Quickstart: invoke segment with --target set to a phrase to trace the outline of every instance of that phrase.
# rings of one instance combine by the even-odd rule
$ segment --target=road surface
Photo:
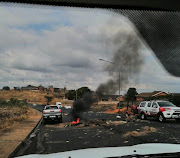
[[[134,122],[126,122],[122,124],[116,125],[108,124],[105,126],[98,125],[92,126],[86,126],[88,127],[80,126],[62,127],[61,124],[57,123],[50,122],[50,123],[46,125],[42,123],[37,131],[34,136],[31,137],[19,151],[16,156],[31,154],[37,153],[42,154],[54,153],[79,149],[99,147],[109,147],[133,145],[137,144],[148,143],[173,143],[180,144],[180,133],[179,135],[180,127],[180,123],[178,123],[173,120],[168,121],[165,123],[160,123],[154,120],[146,120],[142,121],[138,119]],[[86,119],[92,120],[96,118],[100,120],[106,119],[107,120],[113,120],[113,121],[117,120],[115,114],[110,114],[90,112],[87,112],[82,115]],[[138,136],[134,136],[124,137],[123,135],[129,132],[135,131],[140,132],[145,126],[149,127],[153,127],[157,132],[150,132],[150,133]],[[63,109],[63,122],[67,122],[71,121],[71,117],[67,114],[71,111],[69,110]],[[41,106],[37,106],[33,108],[43,111]],[[124,121],[124,118],[120,119]]]

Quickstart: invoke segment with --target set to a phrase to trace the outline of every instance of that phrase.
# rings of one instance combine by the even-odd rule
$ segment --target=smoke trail
[[[80,113],[83,112],[87,111],[89,110],[91,106],[96,100],[93,96],[92,92],[88,92],[86,93],[85,93],[81,99],[79,99],[73,103],[73,107],[72,111],[71,115],[72,113],[73,120],[77,120],[77,118],[80,118]]]
[[[122,88],[129,83],[129,79],[133,77],[133,75],[137,75],[143,63],[143,58],[141,54],[141,41],[133,30],[129,28],[130,29],[121,30],[121,26],[119,26],[119,30],[118,28],[115,34],[114,32],[111,37],[106,38],[106,42],[108,43],[112,43],[113,48],[114,52],[112,54],[112,58],[109,60],[117,65],[109,64],[107,62],[107,66],[103,70],[107,71],[110,78],[108,81],[99,85],[96,91],[96,93],[100,96],[107,94],[114,94],[119,88],[118,83],[119,85],[119,70],[120,72],[120,87]],[[106,25],[106,30],[111,29],[115,26]],[[114,20],[114,24],[116,25],[117,24]],[[113,25],[113,23],[111,20],[111,25]]]

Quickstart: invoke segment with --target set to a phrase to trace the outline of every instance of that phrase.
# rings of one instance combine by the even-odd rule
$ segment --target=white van
[[[62,108],[63,107],[61,102],[56,102],[56,106],[58,106],[58,108]]]

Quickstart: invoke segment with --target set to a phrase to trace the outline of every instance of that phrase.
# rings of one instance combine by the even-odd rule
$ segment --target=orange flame
[[[72,124],[78,124],[79,122],[79,117],[76,121],[72,121]]]

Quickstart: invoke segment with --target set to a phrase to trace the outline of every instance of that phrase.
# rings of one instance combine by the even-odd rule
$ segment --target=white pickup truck
[[[175,120],[179,122],[180,120],[180,108],[176,106],[172,103],[168,101],[156,100],[154,101],[144,101],[139,104],[138,111],[139,114],[141,119],[146,119],[148,117],[154,117],[161,122],[163,122],[167,119],[177,119]]]
[[[55,120],[59,122],[62,122],[62,112],[60,108],[58,106],[54,105],[49,105],[45,106],[45,107],[43,111],[43,120],[45,124],[48,120]]]

